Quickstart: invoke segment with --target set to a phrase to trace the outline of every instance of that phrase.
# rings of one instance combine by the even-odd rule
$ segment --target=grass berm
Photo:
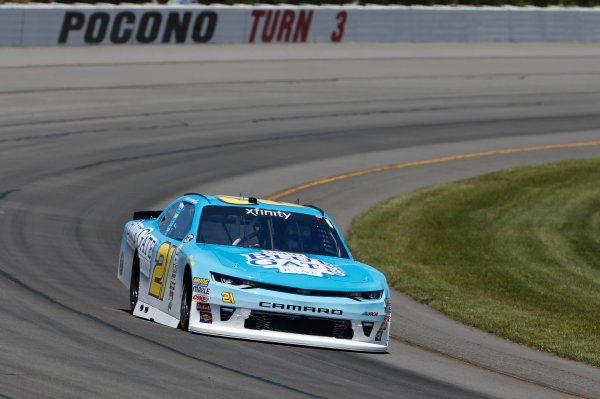
[[[351,227],[348,242],[354,256],[359,260],[377,267],[385,273],[391,286],[457,320],[516,342],[570,359],[600,367],[600,158],[559,162],[511,169],[464,180],[427,188],[393,198],[370,209],[356,218]]]

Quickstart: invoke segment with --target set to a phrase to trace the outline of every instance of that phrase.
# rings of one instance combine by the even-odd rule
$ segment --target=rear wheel
[[[191,280],[187,272],[183,281],[182,292],[180,310],[180,326],[183,331],[188,331],[189,327],[190,311],[191,306],[192,288]]]
[[[139,263],[139,259],[136,254],[133,262],[132,267],[130,283],[130,312],[133,313],[138,300],[139,294],[139,286],[140,276]]]

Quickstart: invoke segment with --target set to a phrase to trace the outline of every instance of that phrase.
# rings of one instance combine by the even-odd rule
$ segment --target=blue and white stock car
[[[318,208],[250,198],[188,194],[176,200],[163,211],[135,212],[133,221],[126,223],[120,250],[118,277],[130,290],[130,305],[133,315],[175,328],[180,325],[183,330],[220,336],[292,344],[361,351],[387,351],[391,311],[389,289],[382,273],[367,265],[354,261],[330,218]]]

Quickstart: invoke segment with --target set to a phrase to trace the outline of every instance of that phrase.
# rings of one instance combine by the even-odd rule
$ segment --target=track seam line
[[[458,362],[472,367],[493,373],[529,384],[541,388],[575,398],[580,399],[587,399],[587,398],[573,393],[549,386],[541,383],[512,374],[491,368],[490,367],[475,363],[444,353],[410,341],[390,334],[390,338],[404,344],[421,350],[432,354]]]

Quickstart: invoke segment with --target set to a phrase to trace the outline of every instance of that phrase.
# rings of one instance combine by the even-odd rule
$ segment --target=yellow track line
[[[495,155],[534,151],[566,148],[592,146],[600,145],[600,141],[591,141],[589,142],[582,142],[552,145],[539,146],[509,149],[455,155],[443,157],[403,163],[356,171],[316,180],[299,185],[271,194],[264,198],[270,200],[276,200],[280,198],[305,189],[339,180],[387,170],[438,163],[455,160]]]
[[[600,141],[590,141],[588,142],[581,142],[561,144],[518,148],[463,154],[403,163],[356,171],[316,180],[292,187],[269,195],[265,199],[272,200],[276,200],[280,198],[308,188],[344,179],[387,170],[438,163],[455,160],[496,155],[535,151],[578,147],[595,146],[600,145]],[[481,369],[526,383],[558,393],[575,398],[584,399],[583,397],[526,379],[515,375],[496,370],[460,359],[423,346],[419,345],[398,337],[390,335],[390,338],[433,354],[457,361],[467,365]]]

